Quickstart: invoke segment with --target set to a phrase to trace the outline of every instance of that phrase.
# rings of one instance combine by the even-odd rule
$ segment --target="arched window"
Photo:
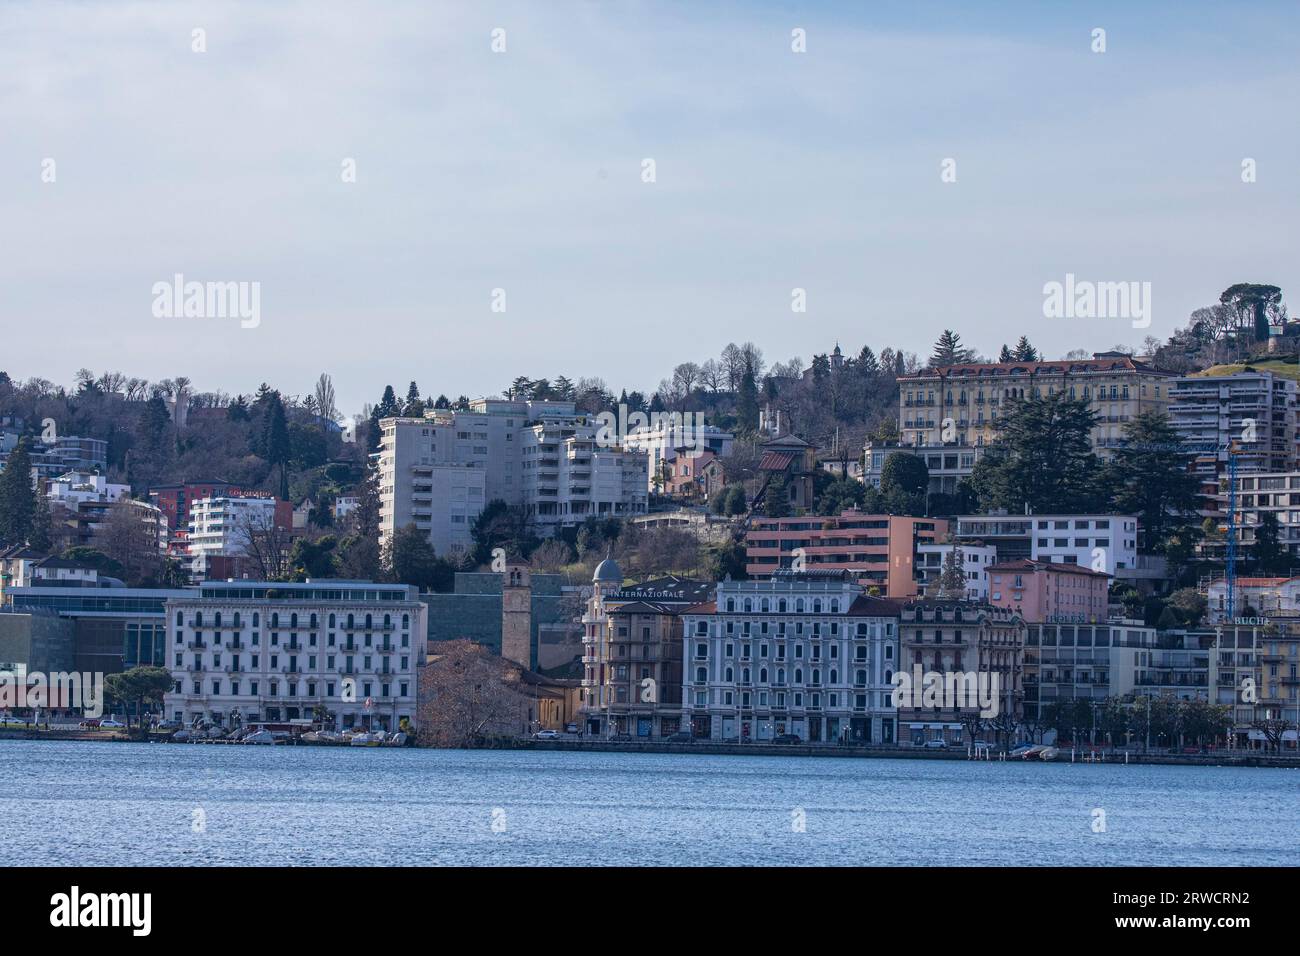
[[[865,686],[867,679],[867,673],[865,669],[858,669],[855,674],[855,684],[858,686]]]
[[[402,619],[402,629],[409,629],[409,614],[403,614]]]
[[[822,609],[822,603],[820,599],[815,599],[813,603],[813,613],[821,613]]]
[[[735,602],[733,598],[728,598],[726,604],[726,609],[729,613],[735,611]]]
[[[705,667],[697,667],[696,672],[696,682],[703,683],[707,681],[707,673]]]
[[[786,613],[787,609],[787,601],[784,599],[780,599],[778,603],[778,609],[779,613]]]
[[[215,613],[214,624],[215,627],[220,628],[222,623],[222,615],[220,611]]]
[[[805,609],[805,601],[801,598],[796,600],[796,613],[803,613]]]
[[[803,672],[801,668],[796,668],[794,675],[794,684],[803,684]]]
[[[328,619],[328,624],[329,628],[334,628],[336,625],[336,616],[334,613],[330,613]]]
[[[733,682],[733,670],[730,666],[725,669],[724,681],[729,682]]]
[[[760,669],[759,679],[760,683],[767,683],[768,679],[768,671],[765,667]]]
[[[270,624],[271,628],[279,628],[279,617],[278,612],[273,612],[270,619]]]
[[[291,628],[297,628],[298,624],[298,617],[296,612],[291,614],[290,625]]]
[[[255,628],[260,626],[260,612],[254,612],[253,617],[252,626]]]
[[[837,669],[831,669],[829,676],[829,684],[834,685],[838,683],[838,673]]]

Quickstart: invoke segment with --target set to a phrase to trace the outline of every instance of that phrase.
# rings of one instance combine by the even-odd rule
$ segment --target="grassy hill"
[[[1272,358],[1240,364],[1229,364],[1217,365],[1196,374],[1207,376],[1224,376],[1243,371],[1248,368],[1258,371],[1267,371],[1282,377],[1300,381],[1300,364],[1297,364],[1295,356],[1284,358]]]

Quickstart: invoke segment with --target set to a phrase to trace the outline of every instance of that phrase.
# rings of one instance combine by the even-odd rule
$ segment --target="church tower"
[[[515,661],[527,669],[532,668],[531,609],[531,591],[530,572],[527,566],[517,565],[507,565],[503,576],[502,591],[502,632],[501,657]]]

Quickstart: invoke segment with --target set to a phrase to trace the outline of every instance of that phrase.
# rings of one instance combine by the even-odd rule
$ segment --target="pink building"
[[[1105,621],[1108,615],[1110,575],[1077,565],[1025,559],[993,564],[988,570],[990,604],[1016,611],[1029,623],[1056,622],[1074,622],[1085,623]]]

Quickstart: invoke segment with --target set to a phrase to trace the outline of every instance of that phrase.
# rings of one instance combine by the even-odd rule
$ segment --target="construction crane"
[[[1237,492],[1238,446],[1236,441],[1229,440],[1227,450],[1229,483],[1228,496],[1228,512],[1225,572],[1227,618],[1229,622],[1236,620],[1235,604],[1237,549]]]

